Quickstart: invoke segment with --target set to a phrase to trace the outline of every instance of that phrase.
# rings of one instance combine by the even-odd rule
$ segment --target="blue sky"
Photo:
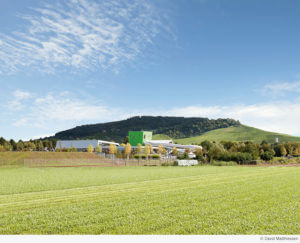
[[[300,47],[300,2],[296,0],[263,0],[235,1],[211,0],[171,1],[167,0],[139,1],[74,0],[48,1],[26,0],[0,0],[0,136],[17,139],[26,139],[52,135],[56,132],[79,125],[112,121],[130,117],[136,115],[149,115],[192,116],[214,118],[232,118],[240,120],[244,124],[271,131],[287,133],[300,136]]]

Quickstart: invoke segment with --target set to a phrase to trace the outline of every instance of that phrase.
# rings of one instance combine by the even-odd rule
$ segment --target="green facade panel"
[[[129,142],[131,146],[137,146],[139,144],[144,145],[144,141],[151,141],[152,139],[152,132],[144,131],[129,131]]]

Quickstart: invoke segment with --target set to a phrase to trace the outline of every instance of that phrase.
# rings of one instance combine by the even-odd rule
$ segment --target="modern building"
[[[129,142],[131,146],[137,146],[139,144],[144,145],[146,141],[151,141],[152,139],[152,132],[146,131],[129,131]]]
[[[97,145],[105,146],[106,145],[113,144],[117,146],[119,146],[119,144],[118,143],[110,142],[102,140],[58,140],[56,144],[56,149],[61,149],[65,148],[67,149],[71,148],[75,148],[79,151],[83,151],[87,150],[88,146],[91,145],[95,148],[97,147]]]
[[[166,150],[171,151],[175,148],[177,148],[179,152],[183,152],[187,149],[194,151],[199,148],[202,149],[202,147],[197,145],[188,145],[174,144],[172,140],[152,140],[152,132],[148,131],[129,131],[129,143],[134,147],[141,143],[142,146],[147,145],[151,145],[155,150],[160,145],[162,145]]]

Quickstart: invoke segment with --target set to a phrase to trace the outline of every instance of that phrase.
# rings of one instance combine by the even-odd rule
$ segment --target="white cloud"
[[[26,100],[33,96],[32,95],[32,94],[28,92],[20,90],[17,90],[13,92],[11,101],[8,104],[8,108],[11,110],[19,110],[23,108],[24,106],[24,100]]]
[[[243,124],[270,131],[285,133],[289,134],[300,135],[300,103],[280,102],[276,103],[259,104],[249,105],[244,105],[222,106],[191,106],[171,109],[163,114],[168,115],[175,116],[198,117],[221,118],[232,118],[238,120]]]
[[[287,93],[288,92],[300,92],[300,81],[295,81],[297,82],[279,82],[266,84],[263,89],[263,94],[268,94],[277,96],[281,96]]]
[[[129,111],[103,105],[98,100],[82,100],[78,98],[73,98],[69,92],[66,91],[55,95],[50,93],[39,97],[32,95],[27,99],[30,104],[24,108],[24,112],[16,112],[15,119],[13,122],[14,127],[33,129],[39,134],[43,133],[48,134],[71,128],[75,126],[80,125],[114,121],[137,115],[185,116],[186,117],[207,117],[212,119],[223,118],[232,118],[238,120],[243,124],[270,131],[285,133],[300,136],[300,102],[283,102],[247,105],[243,104],[239,105],[221,106],[203,106],[199,105],[166,109],[161,110],[145,109],[141,110],[131,109]]]
[[[31,97],[31,93],[27,92],[28,91],[17,90],[15,91],[14,91],[13,95],[16,99],[21,100],[26,99]]]
[[[111,68],[116,70],[120,64],[132,61],[137,57],[141,55],[146,46],[153,43],[155,38],[160,32],[162,28],[168,29],[167,25],[164,21],[159,9],[157,9],[147,1],[131,0],[127,1],[117,0],[113,1],[107,0],[103,1],[81,0],[65,0],[63,1],[57,1],[52,4],[46,4],[41,8],[34,8],[35,14],[31,15],[22,15],[20,16],[27,24],[22,32],[14,32],[8,35],[0,33],[0,66],[3,72],[14,72],[26,67],[32,66],[40,70],[50,72],[59,67],[71,67],[76,69]]]
[[[17,127],[34,128],[45,130],[45,128],[49,128],[48,131],[53,133],[63,129],[67,129],[76,125],[80,125],[88,123],[94,123],[104,121],[112,121],[115,117],[122,118],[127,117],[120,110],[111,108],[101,105],[96,101],[92,101],[91,103],[67,96],[68,92],[64,92],[62,96],[61,94],[55,95],[49,93],[44,96],[32,98],[30,106],[26,107],[26,112],[18,116],[13,122],[13,126]]]

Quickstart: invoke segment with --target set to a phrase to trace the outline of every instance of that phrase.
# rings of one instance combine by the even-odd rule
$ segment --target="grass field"
[[[24,160],[40,160],[38,159],[45,160],[55,160],[74,159],[78,160],[83,159],[99,159],[99,156],[93,153],[79,152],[32,152],[28,151],[26,152],[1,152],[0,155],[0,165],[22,165],[24,164]]]
[[[72,168],[0,168],[0,234],[300,234],[299,210],[300,202],[300,167],[226,167],[198,166],[196,167],[156,167]]]
[[[260,143],[264,140],[270,143],[275,143],[275,137],[278,136],[280,142],[300,142],[300,137],[297,137],[279,133],[274,133],[243,125],[239,126],[225,128],[212,130],[203,134],[199,136],[192,137],[180,139],[175,139],[176,143],[187,144],[196,143],[200,143],[205,140],[221,142],[222,140],[229,141],[251,141],[255,142]]]

